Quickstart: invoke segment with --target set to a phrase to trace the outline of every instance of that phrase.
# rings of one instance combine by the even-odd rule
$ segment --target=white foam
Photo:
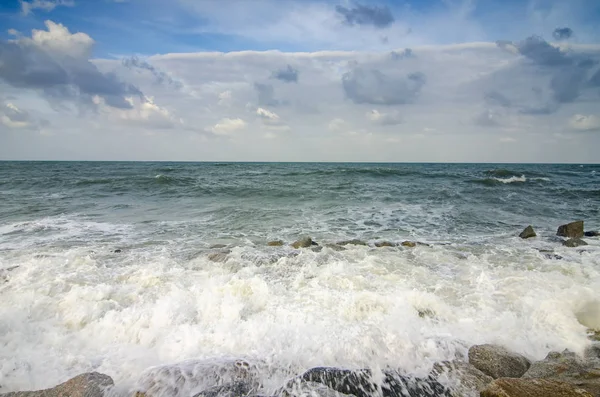
[[[517,183],[522,183],[527,181],[527,179],[524,174],[519,177],[513,176],[509,178],[492,178],[495,179],[495,180],[506,184],[507,183],[514,183],[519,182]],[[539,178],[542,179],[546,179],[544,178]]]
[[[270,256],[279,251],[283,256],[278,261],[268,261],[251,246],[234,248],[224,263],[209,262],[204,254],[186,262],[162,249],[143,255],[124,252],[117,261],[109,255],[89,256],[89,249],[74,249],[43,258],[33,256],[33,251],[9,258],[19,268],[11,270],[9,282],[0,284],[0,345],[0,382],[3,392],[49,387],[85,371],[100,371],[113,377],[124,395],[136,384],[147,367],[214,357],[243,357],[286,370],[267,382],[268,388],[282,383],[289,375],[314,366],[335,365],[353,367],[394,365],[417,375],[427,373],[434,361],[453,358],[475,343],[500,343],[533,359],[543,358],[550,349],[581,351],[587,345],[586,327],[577,320],[594,325],[599,319],[595,304],[600,299],[600,249],[592,243],[585,253],[564,249],[558,252],[565,260],[549,260],[523,242],[501,246],[481,245],[474,247],[435,246],[410,249],[379,249],[351,246],[341,253],[326,248],[321,252],[303,251],[297,256],[286,255],[289,248],[266,249]]]

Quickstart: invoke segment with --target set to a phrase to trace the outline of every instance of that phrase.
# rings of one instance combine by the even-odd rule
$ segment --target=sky
[[[0,4],[0,160],[279,161],[454,162],[499,162],[600,163],[600,0],[182,0],[3,0]]]

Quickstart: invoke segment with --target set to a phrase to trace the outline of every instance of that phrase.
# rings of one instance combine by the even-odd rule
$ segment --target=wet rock
[[[398,245],[392,242],[387,241],[383,241],[381,242],[375,242],[375,246],[380,248],[383,247],[395,247]]]
[[[586,231],[584,234],[584,236],[589,237],[599,237],[600,235],[600,231]]]
[[[457,395],[462,396],[474,391],[480,392],[486,388],[494,379],[480,371],[472,365],[466,362],[458,360],[447,361],[436,363],[433,368],[432,373],[440,381],[445,378],[446,382],[441,382],[450,385],[453,390],[453,395]]]
[[[544,379],[528,379],[506,378],[502,378],[494,381],[479,395],[482,397],[593,397],[591,394],[582,389],[577,388],[570,384],[562,382]]]
[[[520,354],[514,353],[501,346],[488,344],[476,345],[471,347],[468,352],[469,363],[474,366],[485,374],[490,376],[495,379],[502,378],[518,378],[527,372],[531,364],[529,360]]]
[[[418,316],[421,318],[427,318],[425,317],[433,318],[435,317],[435,313],[433,310],[429,309],[417,309]]]
[[[305,237],[303,238],[298,240],[293,243],[292,242],[292,247],[297,249],[300,248],[307,248],[312,246],[313,245],[313,241],[311,237]]]
[[[226,261],[227,259],[228,254],[232,253],[231,252],[230,250],[224,250],[224,251],[209,253],[208,255],[208,259],[213,262],[221,263]]]
[[[365,246],[369,245],[366,242],[358,239],[350,239],[352,240],[347,240],[336,243],[341,246],[352,245]]]
[[[567,247],[573,247],[571,248],[582,246],[584,246],[589,245],[585,241],[579,238],[572,238],[563,242],[563,245]]]
[[[210,246],[210,249],[222,249],[227,247],[227,245],[225,244],[215,244]]]
[[[37,391],[33,391],[13,392],[5,394],[0,394],[3,397],[103,397],[106,389],[114,385],[113,379],[106,375],[95,372],[90,373],[85,373],[77,376],[53,388]]]
[[[519,235],[519,237],[523,239],[527,239],[529,238],[536,237],[537,236],[532,226],[530,225],[529,224]]]
[[[121,249],[117,249],[112,252],[114,253],[122,253],[122,250]]]
[[[581,221],[577,221],[573,222],[563,225],[559,226],[557,232],[557,236],[560,236],[570,238],[580,238],[584,236],[584,223],[581,219]]]
[[[587,333],[588,339],[589,339],[596,342],[600,342],[600,330],[588,329]]]
[[[339,245],[335,244],[325,244],[325,247],[331,249],[335,251],[344,251],[347,249]]]
[[[279,246],[283,246],[284,244],[285,243],[281,240],[273,240],[275,241],[271,241],[267,242],[267,246],[275,247]]]
[[[584,389],[595,396],[600,396],[600,359],[597,347],[593,346],[587,350],[583,356],[579,356],[573,352],[566,350],[561,353],[557,352],[550,352],[544,360],[534,362],[529,369],[523,376],[524,379],[537,378],[548,379],[568,383],[576,387]]]
[[[314,246],[310,249],[314,252],[321,252],[323,248],[322,246]]]
[[[417,243],[412,241],[403,241],[401,244],[401,246],[413,248],[414,247],[416,247]]]
[[[250,383],[242,382],[236,382],[230,384],[215,386],[194,395],[194,397],[235,397],[248,396],[251,392],[256,392]]]
[[[370,397],[378,392],[378,387],[381,386],[381,396],[386,397],[451,397],[450,391],[432,376],[425,378],[413,378],[402,375],[394,371],[384,371],[381,377],[373,375],[370,370],[350,370],[326,367],[320,367],[311,369],[288,383],[281,395],[288,396],[295,396],[299,386],[308,382],[321,384],[336,392],[357,397]],[[381,384],[377,383],[374,379],[381,379]]]
[[[200,394],[205,393],[205,397],[215,396],[215,392],[232,392],[231,396],[237,395],[235,390],[258,390],[260,384],[258,375],[261,371],[258,363],[254,363],[241,359],[216,359],[212,360],[187,361],[179,364],[154,367],[150,368],[143,373],[135,386],[135,397],[196,396],[199,390],[204,390]]]

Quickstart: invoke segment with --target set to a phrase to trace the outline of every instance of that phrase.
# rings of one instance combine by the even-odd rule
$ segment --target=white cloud
[[[576,114],[570,118],[569,122],[569,126],[574,130],[579,131],[596,131],[600,130],[600,117],[593,115],[588,115]]]
[[[240,131],[245,129],[247,127],[247,123],[243,120],[239,118],[231,119],[233,118],[223,118],[217,123],[212,127],[210,129],[214,134],[222,136],[230,136]]]
[[[33,29],[31,40],[38,46],[51,52],[56,54],[67,55],[77,58],[89,58],[95,41],[88,35],[80,32],[71,34],[67,27],[61,24],[49,20],[44,22],[48,30],[41,30]]]
[[[99,111],[104,114],[115,123],[119,123],[146,128],[155,129],[171,129],[177,126],[181,127],[185,124],[182,119],[174,117],[168,110],[155,104],[153,97],[148,97],[143,100],[139,100],[139,98],[130,97],[126,98],[131,107],[127,109],[122,109],[106,106],[105,101],[100,97],[97,96],[92,99],[99,107]]]
[[[32,125],[30,115],[25,111],[20,109],[15,105],[9,102],[1,105],[0,112],[0,120],[2,124],[9,128],[14,129],[30,128]]]
[[[366,114],[367,118],[374,123],[385,126],[392,125],[396,125],[402,123],[403,119],[398,111],[392,111],[385,113],[383,113],[377,110],[373,109]]]
[[[26,15],[30,14],[33,10],[40,9],[48,12],[51,11],[58,6],[62,6],[73,7],[76,3],[72,0],[34,0],[30,1],[20,0],[22,13]]]
[[[264,124],[269,125],[277,125],[281,124],[280,116],[273,112],[263,108],[258,108],[256,112],[256,114],[260,117]]]
[[[226,106],[231,104],[232,98],[232,94],[230,90],[226,90],[228,91],[221,92],[218,96],[219,99],[218,104],[222,106]]]
[[[340,118],[336,118],[331,120],[328,124],[327,129],[328,127],[329,131],[335,132],[339,132],[344,130],[347,127],[347,123],[342,119]]]

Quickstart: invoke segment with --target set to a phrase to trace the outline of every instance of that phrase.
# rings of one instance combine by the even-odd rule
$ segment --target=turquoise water
[[[204,163],[0,162],[0,329],[0,392],[49,386],[85,370],[97,370],[112,375],[123,390],[132,386],[146,367],[183,361],[230,356],[262,360],[293,372],[316,365],[368,366],[393,364],[414,373],[427,370],[433,362],[460,356],[473,343],[500,342],[531,357],[542,357],[551,349],[581,349],[587,344],[586,329],[600,323],[600,243],[592,237],[585,248],[566,249],[555,235],[558,224],[584,219],[588,230],[600,228],[600,165],[459,164]],[[310,236],[322,246],[350,239],[364,240],[366,246],[296,250],[288,245],[301,236]],[[374,243],[385,240],[396,243],[409,240],[429,243],[412,249],[403,247],[375,248]],[[535,226],[539,238],[524,241],[515,236],[528,224]],[[283,247],[267,247],[269,240],[284,240]],[[422,317],[423,309],[435,315]]]

